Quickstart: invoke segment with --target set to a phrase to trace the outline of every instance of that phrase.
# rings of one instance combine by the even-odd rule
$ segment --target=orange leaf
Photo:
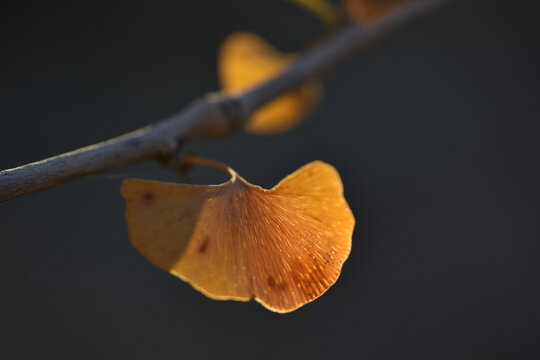
[[[408,0],[342,0],[344,6],[348,14],[355,19],[361,22],[370,22],[376,20],[385,14]]]
[[[135,248],[153,264],[188,282],[195,288],[212,299],[246,301],[254,299],[270,310],[278,312],[290,312],[320,296],[337,280],[343,264],[350,252],[354,218],[343,196],[342,184],[338,172],[330,165],[316,160],[304,166],[285,178],[272,189],[266,190],[249,183],[227,167],[232,179],[220,185],[195,186],[134,179],[124,180],[121,191],[127,203],[126,215],[130,240]]]
[[[238,32],[230,35],[222,42],[218,57],[218,71],[221,85],[224,91],[234,94],[247,90],[256,86],[285,70],[294,59],[294,55],[281,53],[257,35],[245,32]],[[282,132],[290,129],[297,125],[311,110],[319,98],[320,88],[318,82],[312,81],[300,86],[294,90],[282,95],[259,109],[252,115],[246,126],[247,130],[254,133],[264,133],[269,134]]]

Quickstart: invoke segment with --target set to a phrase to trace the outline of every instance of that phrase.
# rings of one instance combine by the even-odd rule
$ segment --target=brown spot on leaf
[[[206,251],[208,247],[210,240],[210,239],[207,235],[199,246],[198,251],[200,254],[204,254]]]
[[[268,285],[273,288],[274,287],[276,286],[276,281],[274,277],[270,275],[269,277],[268,275],[267,281]]]
[[[143,203],[145,205],[149,205],[153,203],[154,199],[155,198],[154,193],[147,191],[149,192],[145,192],[142,197]]]
[[[287,288],[287,284],[283,282],[281,284],[280,282],[277,286],[278,289],[282,291],[283,291]]]

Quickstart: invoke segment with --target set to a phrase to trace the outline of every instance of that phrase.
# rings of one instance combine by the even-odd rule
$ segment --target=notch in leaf
[[[286,177],[269,191],[251,184],[225,165],[194,157],[188,161],[221,169],[230,175],[230,180],[220,185],[196,186],[135,179],[124,180],[120,191],[127,202],[126,215],[130,240],[135,248],[153,264],[190,283],[193,287],[212,299],[246,301],[254,299],[270,310],[283,313],[292,311],[322,295],[337,279],[350,252],[354,221],[352,213],[343,195],[343,187],[338,173],[331,165],[318,161],[311,162]]]
[[[280,52],[259,36],[248,32],[237,32],[226,37],[221,46],[218,57],[218,73],[222,89],[226,92],[232,94],[250,89],[273,77],[287,68],[296,56],[292,54],[284,54]],[[315,105],[320,96],[320,86],[318,81],[312,80],[301,85],[295,89],[284,94],[260,108],[251,116],[245,127],[250,132],[262,134],[273,134],[289,130],[303,120]]]

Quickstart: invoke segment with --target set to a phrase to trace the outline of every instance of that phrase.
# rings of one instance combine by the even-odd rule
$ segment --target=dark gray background
[[[365,359],[423,358],[427,359],[536,358],[540,355],[539,218],[539,49],[536,1],[470,0],[461,3],[325,76],[325,98],[311,118],[292,132],[276,137],[261,137],[243,133],[218,143],[198,141],[187,148],[230,165],[251,182],[269,187],[301,165],[317,158],[333,164],[342,175],[345,193],[357,219],[352,252],[340,278],[325,296],[289,315],[272,314],[256,303],[217,302],[206,298],[186,284],[152,266],[131,247],[127,237],[119,188],[122,177],[176,179],[173,173],[154,164],[140,164],[0,204],[0,358],[141,359],[214,358],[354,358]],[[0,8],[0,168],[9,168],[118,135],[176,112],[197,96],[218,88],[215,70],[216,48],[225,35],[236,30],[253,30],[288,52],[302,47],[321,30],[316,20],[282,0],[264,1],[129,1],[3,2]],[[195,172],[194,180],[203,184],[223,180],[212,172]]]

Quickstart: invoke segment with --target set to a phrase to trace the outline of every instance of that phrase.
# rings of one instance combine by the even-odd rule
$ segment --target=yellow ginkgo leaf
[[[320,161],[314,161],[300,168],[269,190],[250,184],[231,169],[223,166],[232,177],[229,181],[220,185],[199,186],[130,179],[123,181],[121,192],[127,202],[126,215],[130,240],[135,248],[153,264],[188,282],[195,288],[212,299],[246,301],[254,299],[270,310],[278,312],[290,312],[320,296],[337,280],[343,264],[350,252],[354,218],[343,194],[342,184],[338,173],[332,166]]]
[[[385,14],[408,0],[342,0],[344,6],[348,14],[353,18],[361,22],[367,23],[376,20]]]
[[[218,55],[218,70],[221,86],[224,91],[231,94],[242,92],[258,85],[286,69],[294,59],[294,55],[281,53],[260,37],[255,34],[244,32],[230,34],[223,42]],[[254,133],[272,134],[282,132],[290,129],[296,125],[307,115],[319,98],[320,87],[317,81],[310,81],[287,93],[282,95],[259,109],[253,114],[246,125],[247,130]]]

